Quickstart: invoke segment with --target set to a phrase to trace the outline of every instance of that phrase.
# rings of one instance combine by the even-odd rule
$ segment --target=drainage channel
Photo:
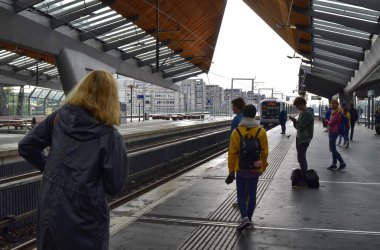
[[[235,228],[237,223],[240,219],[240,214],[238,210],[232,206],[232,203],[236,201],[236,191],[234,191],[229,194],[227,198],[210,216],[207,220],[201,220],[194,218],[174,217],[151,215],[146,215],[139,219],[139,221],[154,223],[172,224],[195,225],[199,226],[194,231],[178,249],[180,250],[193,249],[205,249],[209,250],[213,249],[217,250],[222,249],[232,249],[235,245],[238,239]],[[260,178],[257,191],[257,204],[259,203],[273,178],[294,141],[294,136],[293,139],[289,138],[284,138],[270,153],[268,159],[269,167]],[[207,178],[214,178],[212,177],[204,177]]]

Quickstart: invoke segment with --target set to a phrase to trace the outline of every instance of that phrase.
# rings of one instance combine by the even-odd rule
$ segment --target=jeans
[[[351,121],[351,129],[350,140],[353,140],[354,130],[355,124],[356,122],[355,121]]]
[[[345,144],[347,142],[349,142],[349,128],[343,135],[339,135],[338,144],[341,144],[341,140],[343,136],[344,139]]]
[[[338,133],[329,133],[329,147],[330,151],[332,154],[333,160],[333,164],[337,165],[337,161],[338,159],[341,164],[344,163],[344,162],[340,154],[337,150],[336,146],[336,142],[338,135]]]
[[[256,195],[257,187],[259,176],[253,173],[238,171],[236,175],[237,196],[238,204],[242,219],[243,218],[248,217],[251,221],[255,209],[256,203]],[[248,197],[248,202],[246,201]]]
[[[285,133],[286,129],[286,123],[280,123],[282,131],[282,133]]]
[[[309,144],[310,143],[304,143],[298,144],[298,137],[296,140],[297,158],[300,165],[301,171],[302,182],[305,183],[307,179],[306,178],[308,167],[307,161],[306,158],[306,154]]]

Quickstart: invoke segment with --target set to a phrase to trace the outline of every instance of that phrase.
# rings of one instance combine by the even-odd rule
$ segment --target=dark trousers
[[[355,122],[353,121],[351,121],[351,129],[350,127],[351,131],[350,136],[350,140],[353,140],[354,130],[355,126]]]
[[[286,129],[286,123],[280,123],[282,131],[282,133],[285,133]]]
[[[329,133],[329,147],[330,151],[332,154],[333,160],[333,164],[336,165],[338,160],[342,165],[344,162],[340,154],[337,150],[336,145],[336,141],[338,137],[338,133]]]
[[[380,135],[380,124],[378,124],[375,126],[376,134],[379,135]]]
[[[259,178],[258,176],[255,176],[249,173],[245,173],[237,172],[236,179],[237,192],[237,196],[238,204],[241,215],[242,218],[247,217],[251,220],[255,209],[256,203],[256,196],[257,186]],[[248,203],[247,201],[248,198]]]
[[[308,168],[308,166],[306,158],[306,154],[309,144],[310,143],[303,143],[299,144],[297,138],[296,143],[297,155],[298,161],[300,165],[301,171],[302,180],[305,184],[306,180],[306,176]]]

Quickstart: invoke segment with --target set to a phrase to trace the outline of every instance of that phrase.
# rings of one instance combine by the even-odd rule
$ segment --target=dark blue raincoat
[[[19,154],[43,173],[39,202],[37,221],[37,248],[43,250],[47,249],[82,250],[108,249],[109,229],[109,210],[106,200],[106,194],[115,195],[121,192],[127,176],[127,158],[125,144],[120,134],[114,127],[105,125],[96,120],[90,113],[78,106],[66,105],[48,117],[40,125],[35,128],[19,142]],[[42,152],[46,147],[50,147],[50,154],[45,158]]]

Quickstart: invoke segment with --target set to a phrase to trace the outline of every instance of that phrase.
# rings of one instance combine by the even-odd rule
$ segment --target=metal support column
[[[370,99],[372,99],[372,105],[371,109],[372,113],[371,117],[372,119],[371,126],[371,130],[374,130],[375,120],[375,98],[374,96]]]
[[[368,101],[367,114],[367,126],[369,130],[371,122],[370,116],[371,112],[371,97],[368,97]]]
[[[160,5],[160,0],[155,0],[157,1],[156,4],[156,72],[159,72],[159,52],[160,48],[159,43],[160,38],[159,31],[159,12],[160,8],[159,3]]]

